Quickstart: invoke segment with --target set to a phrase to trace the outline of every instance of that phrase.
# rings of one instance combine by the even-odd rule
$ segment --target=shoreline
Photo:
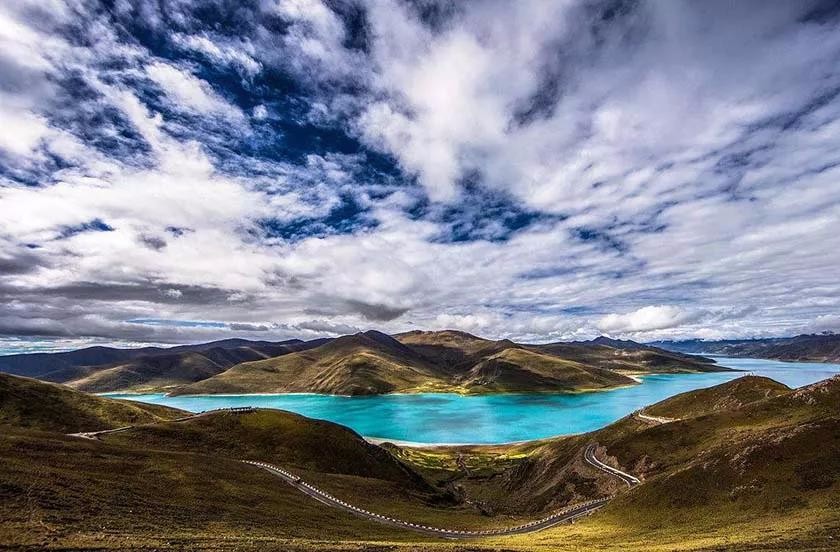
[[[139,391],[125,391],[89,392],[95,395],[104,397],[140,395],[160,395],[167,398],[226,397],[258,397],[291,396],[335,397],[352,398],[370,398],[375,397],[398,396],[437,395],[466,397],[504,396],[519,395],[576,395],[588,393],[605,392],[628,388],[644,383],[643,378],[647,376],[664,375],[677,375],[672,373],[621,373],[627,377],[633,379],[635,383],[618,385],[604,388],[585,388],[570,390],[533,390],[478,392],[474,393],[442,390],[438,391],[421,390],[415,391],[400,391],[385,393],[355,395],[311,392],[285,392],[225,393],[184,394],[172,395],[168,392],[159,390]],[[684,374],[692,374],[691,371]]]
[[[402,448],[432,449],[451,448],[462,448],[467,447],[471,448],[482,447],[506,447],[522,445],[532,445],[540,442],[553,440],[585,434],[591,432],[574,432],[576,433],[559,434],[551,436],[532,439],[494,443],[428,443],[364,436],[360,436],[367,442],[379,446],[389,443]]]

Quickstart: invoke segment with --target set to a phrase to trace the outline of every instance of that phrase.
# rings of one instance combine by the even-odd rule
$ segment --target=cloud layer
[[[335,334],[373,327],[391,331],[447,327],[524,340],[574,339],[603,333],[636,339],[778,335],[838,328],[840,248],[840,15],[831,2],[543,2],[401,2],[386,0],[118,3],[111,10],[82,0],[22,1],[0,7],[0,283],[0,348],[92,341],[180,342],[238,335],[265,338]]]

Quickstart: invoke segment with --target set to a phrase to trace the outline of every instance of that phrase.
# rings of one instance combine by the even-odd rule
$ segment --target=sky
[[[338,335],[374,328],[387,332],[451,328],[491,337],[535,342],[590,338],[602,334],[635,340],[757,337],[840,330],[840,9],[831,1],[578,1],[216,0],[140,1],[18,0],[0,3],[0,351],[48,349],[95,343],[181,343],[233,337],[276,339]]]

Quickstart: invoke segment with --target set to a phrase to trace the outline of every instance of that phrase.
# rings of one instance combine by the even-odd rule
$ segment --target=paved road
[[[632,487],[642,482],[637,478],[630,474],[617,469],[602,462],[595,457],[596,444],[592,443],[587,446],[584,452],[584,460],[591,465],[600,470],[610,474],[617,478],[621,479],[628,487]]]
[[[671,418],[652,416],[646,415],[640,411],[635,413],[637,417],[642,420],[662,424],[674,422],[680,420],[677,418]]]
[[[473,531],[438,528],[401,520],[369,511],[341,500],[301,480],[301,478],[279,467],[263,462],[242,460],[242,462],[266,470],[296,488],[301,492],[326,505],[350,512],[373,521],[429,535],[451,539],[466,539],[521,534],[539,531],[590,514],[605,505],[612,497],[601,498],[570,505],[543,518],[519,525],[506,528]],[[600,462],[595,455],[596,444],[589,444],[584,451],[584,460],[593,467],[620,479],[630,487],[640,483],[640,480],[629,474]],[[247,413],[258,409],[249,407],[205,411],[169,421],[181,422],[220,412]],[[131,430],[134,426],[126,426],[119,428],[90,432],[71,433],[67,435],[96,440],[102,435]]]
[[[305,494],[325,504],[354,514],[376,522],[434,536],[452,539],[466,539],[521,534],[539,531],[590,514],[604,505],[613,497],[607,497],[570,505],[538,520],[512,527],[477,531],[457,530],[433,527],[406,521],[372,512],[348,503],[330,494],[307,483],[294,474],[276,466],[263,462],[242,460],[243,462],[263,469],[276,476]],[[639,483],[638,478],[600,462],[595,456],[595,445],[591,444],[584,450],[584,460],[592,466],[623,481],[630,487]]]
[[[372,512],[348,503],[303,481],[297,476],[276,466],[262,462],[242,460],[243,462],[266,470],[307,495],[329,506],[350,512],[359,516],[376,522],[433,536],[454,539],[463,539],[520,534],[538,531],[588,514],[596,510],[609,501],[610,497],[575,504],[555,512],[544,518],[513,527],[475,531],[439,528],[411,522]]]
[[[228,408],[206,411],[170,420],[165,420],[168,422],[181,422],[190,420],[216,413],[224,412],[241,413],[251,412],[258,409],[251,407],[239,407],[235,408]],[[69,436],[91,439],[98,439],[100,436],[110,434],[126,431],[134,428],[136,426],[125,426],[119,428],[103,430],[91,432],[83,432],[66,434]]]

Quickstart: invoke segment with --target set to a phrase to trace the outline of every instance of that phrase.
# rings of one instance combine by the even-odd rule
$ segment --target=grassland
[[[126,401],[119,401],[73,391],[65,386],[0,373],[0,425],[67,433],[85,431],[95,431],[143,423],[162,421],[183,416],[185,412],[173,408]]]
[[[647,410],[682,418],[672,423],[652,424],[630,416],[594,433],[509,446],[436,447],[417,449],[370,445],[346,428],[278,411],[260,411],[240,415],[223,413],[176,423],[159,419],[94,442],[20,424],[12,416],[0,420],[0,546],[47,549],[372,550],[507,550],[530,551],[577,550],[703,551],[720,550],[835,550],[840,534],[840,378],[794,391],[762,378],[743,378],[714,388],[669,399]],[[275,462],[339,497],[375,511],[431,525],[465,529],[511,525],[573,501],[620,492],[605,509],[584,520],[531,535],[453,543],[379,525],[320,505],[263,471],[240,464],[241,457]],[[599,458],[641,476],[643,484],[630,490],[581,461],[582,448],[591,441],[599,442]],[[55,387],[25,380],[31,402],[53,397]],[[74,412],[80,398],[65,400],[52,413],[57,416]],[[0,394],[5,411],[9,394]]]

